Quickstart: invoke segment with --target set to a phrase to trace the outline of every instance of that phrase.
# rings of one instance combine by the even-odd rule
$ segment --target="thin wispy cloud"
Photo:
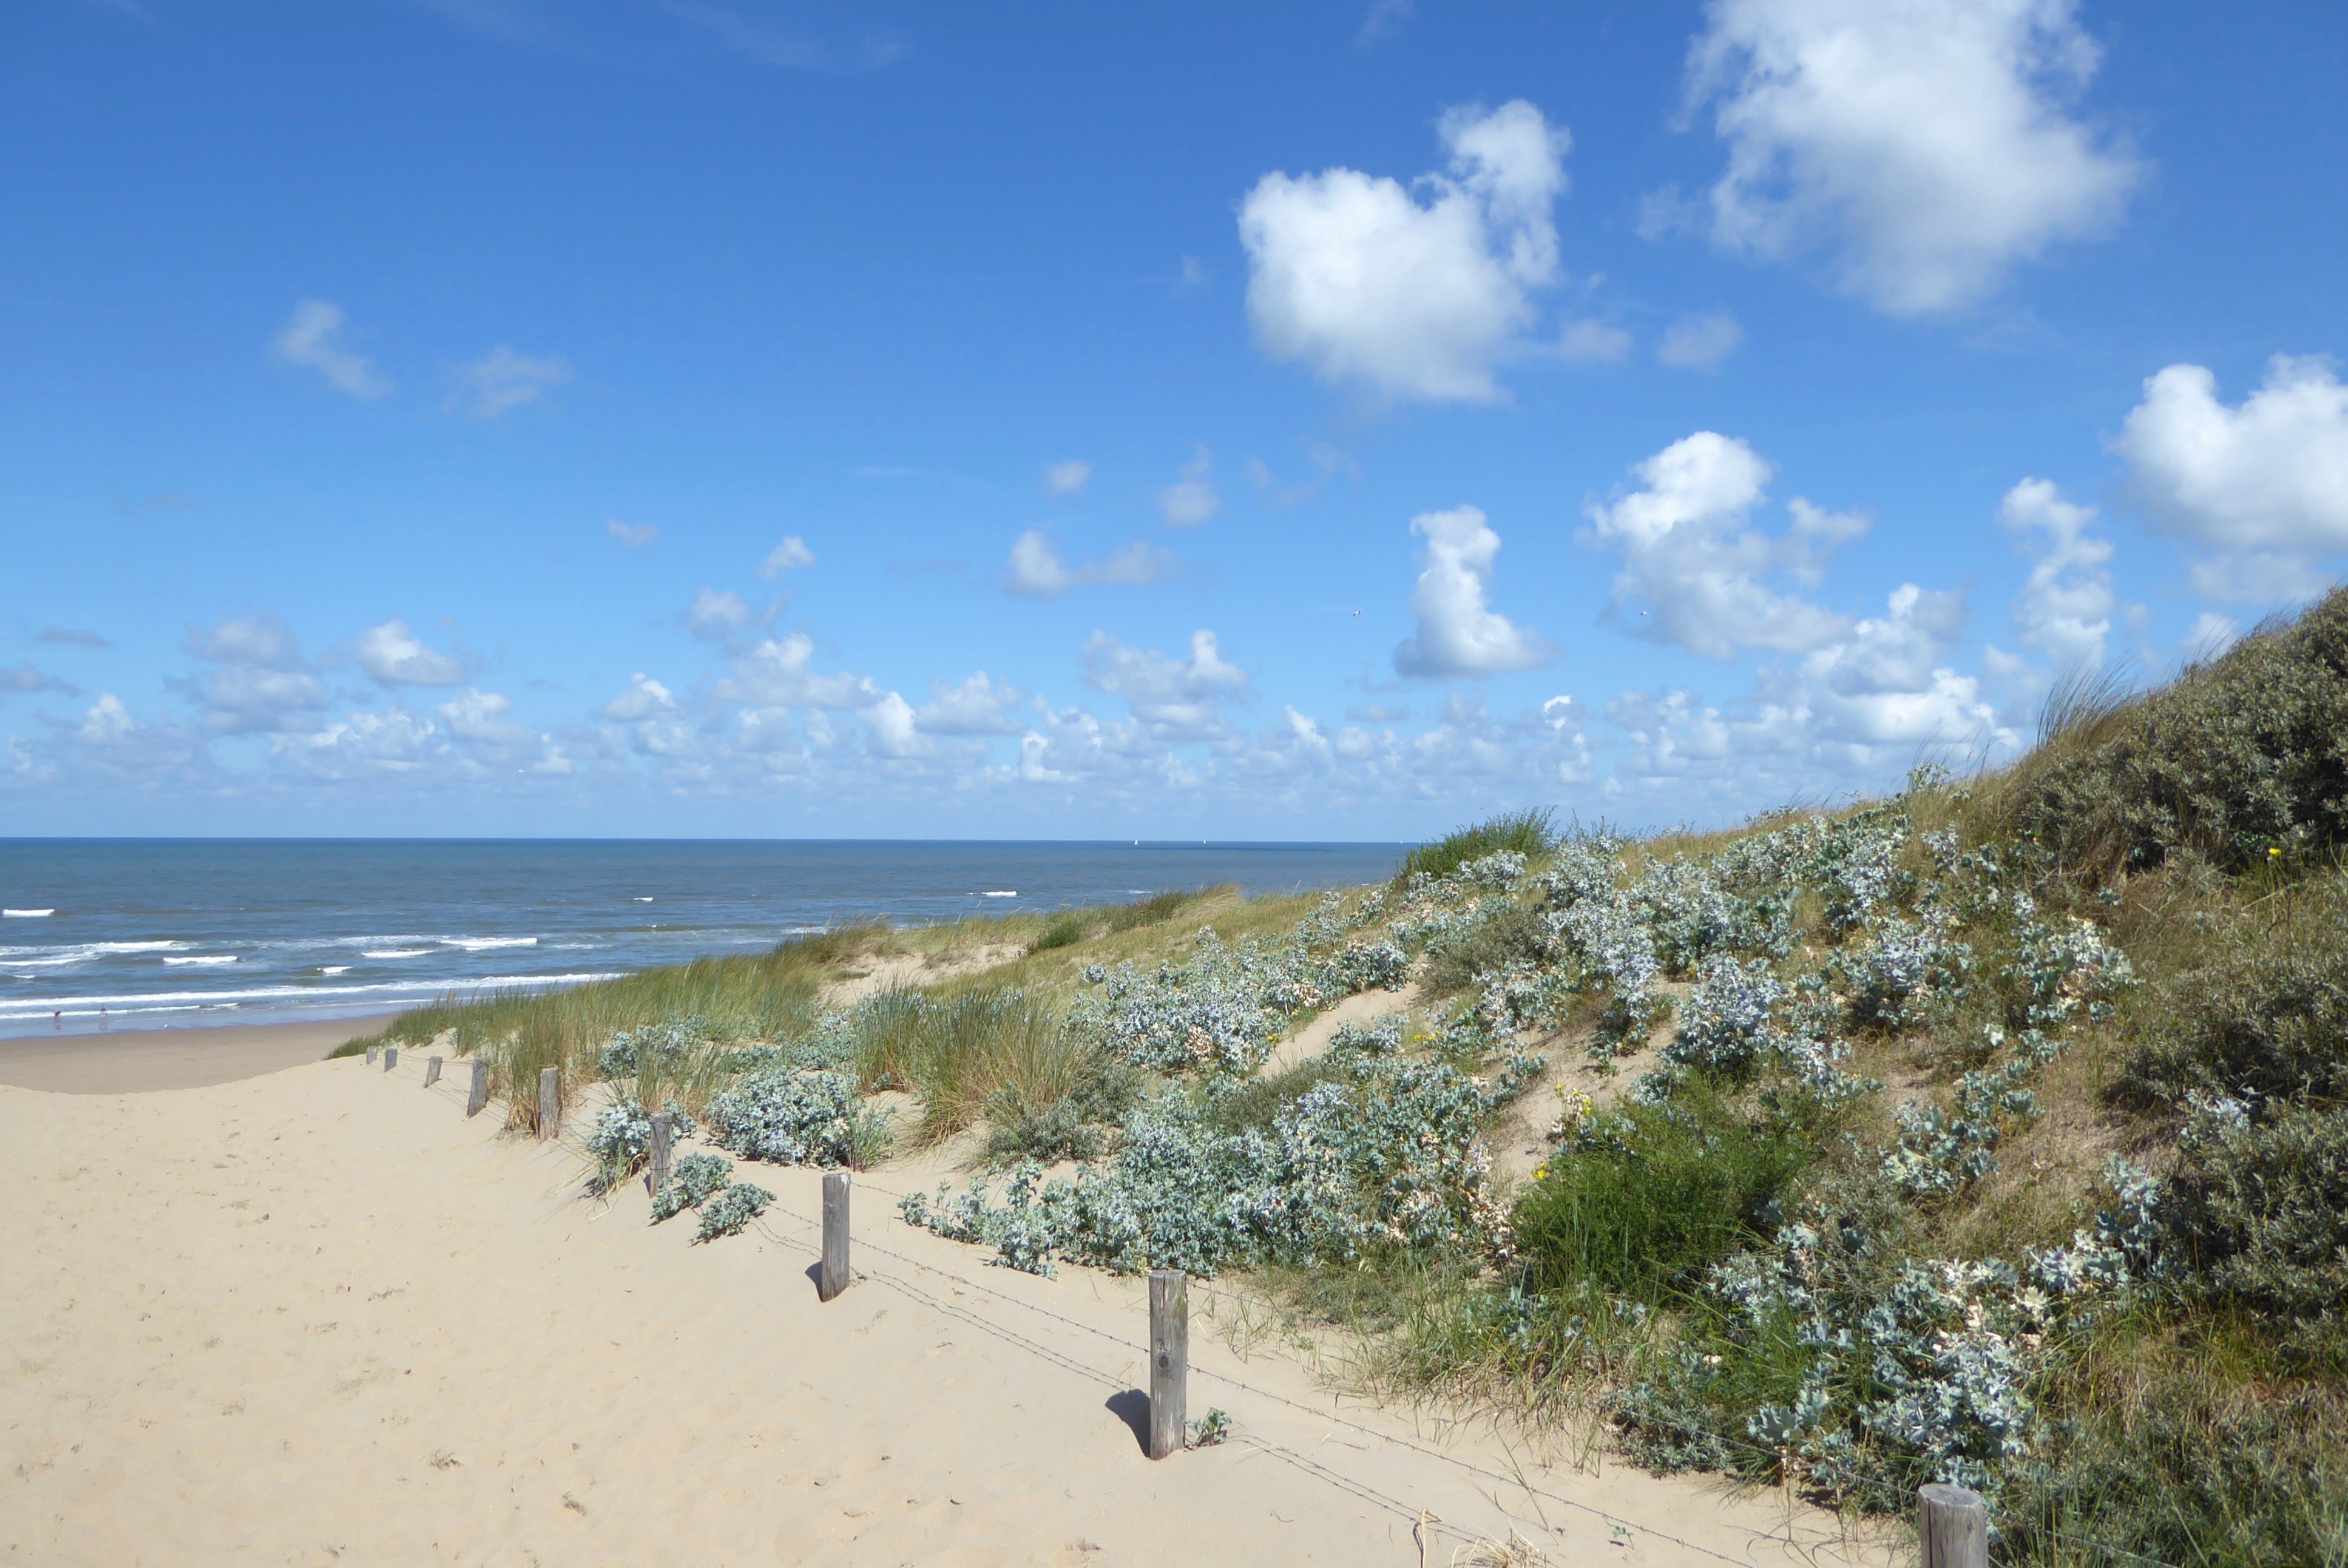
[[[351,349],[344,341],[345,314],[339,306],[324,300],[307,299],[298,302],[289,318],[272,341],[272,352],[282,363],[316,372],[332,388],[360,400],[372,400],[394,390],[391,381],[378,372],[371,360]]]
[[[655,524],[630,524],[616,519],[610,519],[605,525],[605,533],[624,548],[633,551],[642,551],[654,542],[660,535],[662,530]]]
[[[903,59],[910,50],[902,39],[885,34],[870,34],[853,42],[845,44],[780,29],[726,7],[689,0],[664,0],[664,9],[703,30],[728,52],[757,64],[795,70],[847,74],[882,68]]]
[[[574,372],[561,357],[534,357],[500,343],[481,359],[458,368],[460,389],[448,399],[448,408],[459,409],[479,419],[495,419],[514,409],[541,400],[549,389],[572,380]]]

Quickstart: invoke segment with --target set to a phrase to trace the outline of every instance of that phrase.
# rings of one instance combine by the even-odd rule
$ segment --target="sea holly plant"
[[[649,1155],[652,1135],[651,1119],[640,1107],[623,1101],[607,1106],[600,1111],[586,1139],[586,1149],[596,1163],[590,1185],[598,1195],[607,1192],[642,1168]],[[672,1119],[672,1139],[680,1140],[690,1136],[697,1130],[694,1119],[678,1102],[670,1099],[664,1108]]]

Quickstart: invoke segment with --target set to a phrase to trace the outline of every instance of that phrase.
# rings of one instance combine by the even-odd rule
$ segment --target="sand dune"
[[[413,1057],[388,1077],[348,1059],[179,1093],[72,1097],[0,1088],[0,1123],[22,1185],[0,1216],[7,1271],[0,1293],[0,1562],[50,1564],[308,1563],[1447,1563],[1475,1539],[1521,1532],[1559,1564],[1859,1561],[1825,1515],[1609,1466],[1595,1475],[1532,1466],[1491,1438],[1416,1436],[1407,1418],[1334,1400],[1285,1357],[1241,1358],[1217,1339],[1205,1295],[1194,1318],[1191,1411],[1229,1410],[1234,1439],[1153,1464],[1139,1449],[1146,1311],[1141,1285],[1074,1269],[1050,1282],[984,1267],[978,1253],[902,1226],[883,1192],[924,1180],[903,1171],[859,1179],[857,1285],[820,1305],[810,1278],[819,1179],[811,1171],[754,1170],[779,1200],[755,1233],[695,1247],[686,1221],[650,1228],[640,1185],[607,1206],[582,1200],[576,1153],[499,1135],[493,1112],[468,1122],[453,1082],[426,1091]]]

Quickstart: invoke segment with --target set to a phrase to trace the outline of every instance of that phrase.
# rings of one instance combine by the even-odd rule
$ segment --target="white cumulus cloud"
[[[698,592],[685,618],[686,629],[695,636],[721,638],[754,619],[754,614],[741,596],[730,591],[717,591],[705,587]]]
[[[396,618],[362,633],[355,647],[355,661],[367,675],[385,686],[453,686],[463,684],[467,674],[460,659],[429,649],[417,638],[404,620]]]
[[[941,680],[932,683],[933,698],[914,713],[914,724],[925,733],[950,736],[1010,735],[1018,733],[1021,727],[1011,718],[1011,713],[1025,700],[1026,694],[1013,685],[994,682],[983,670],[955,685]]]
[[[1169,552],[1142,542],[1128,543],[1100,560],[1068,563],[1056,541],[1041,530],[1028,530],[1016,538],[1007,559],[1004,588],[1014,596],[1053,600],[1077,587],[1103,584],[1147,585],[1165,579],[1179,569],[1180,562]]]
[[[779,639],[767,639],[733,660],[733,673],[712,688],[717,698],[765,708],[861,709],[879,700],[882,692],[869,677],[846,673],[819,674],[812,669],[815,644],[806,634],[794,632]]]
[[[2094,531],[2097,509],[2066,501],[2052,481],[2025,478],[2009,491],[2000,505],[2000,520],[2033,558],[2032,572],[2013,609],[2023,642],[2053,655],[2058,667],[2066,671],[2101,666],[2116,603],[2109,564],[2114,551],[2110,542]]]
[[[2195,588],[2209,597],[2245,600],[2312,598],[2326,585],[2317,564],[2348,550],[2348,390],[2325,358],[2276,356],[2260,387],[2235,407],[2219,401],[2214,374],[2196,364],[2171,365],[2146,380],[2143,401],[2127,417],[2115,447],[2130,467],[2131,490],[2160,528],[2213,552],[2191,573]]]
[[[333,388],[364,401],[390,393],[393,384],[377,371],[370,360],[348,348],[341,339],[345,315],[338,306],[324,300],[309,299],[298,302],[287,322],[273,340],[273,352],[281,362],[316,371]]]
[[[785,536],[762,560],[755,570],[761,578],[771,579],[785,572],[805,568],[816,563],[817,556],[799,536]]]
[[[1250,682],[1245,671],[1221,658],[1216,634],[1202,628],[1191,635],[1189,659],[1179,660],[1156,651],[1130,647],[1106,632],[1095,632],[1083,648],[1086,681],[1099,690],[1126,699],[1135,717],[1163,739],[1202,739],[1221,737],[1227,727],[1217,708],[1247,696]]]
[[[1563,159],[1570,139],[1529,102],[1518,99],[1493,110],[1454,108],[1438,124],[1449,160],[1447,171],[1421,178],[1427,201],[1394,179],[1340,167],[1308,175],[1267,174],[1243,198],[1240,233],[1250,260],[1248,311],[1258,343],[1277,360],[1303,364],[1327,382],[1363,384],[1391,398],[1492,403],[1505,396],[1492,376],[1496,362],[1533,320],[1531,292],[1555,284],[1560,273],[1551,207],[1567,184]]]
[[[2058,242],[2095,236],[2113,227],[2145,170],[2139,161],[2075,113],[2075,100],[2099,65],[2099,49],[2077,24],[2074,0],[1715,0],[1689,56],[1688,112],[1710,108],[1728,161],[1706,202],[1709,232],[1725,248],[1772,258],[1826,251],[1844,289],[1888,313],[1910,315],[1960,309],[1991,294],[2009,270]]]
[[[1466,505],[1450,511],[1422,513],[1412,520],[1410,531],[1426,541],[1422,568],[1410,601],[1417,621],[1415,635],[1398,645],[1393,657],[1396,671],[1406,676],[1433,679],[1479,676],[1536,666],[1553,658],[1555,650],[1540,635],[1491,609],[1487,603],[1494,562],[1501,542],[1478,508]]]
[[[1080,493],[1087,484],[1092,472],[1090,465],[1083,460],[1071,459],[1048,464],[1044,470],[1044,484],[1046,491],[1056,498]]]
[[[1161,516],[1169,527],[1188,529],[1204,524],[1219,512],[1222,501],[1212,480],[1212,459],[1208,448],[1199,447],[1176,482],[1159,490],[1158,500]]]
[[[615,519],[607,520],[605,527],[606,533],[626,549],[642,550],[657,539],[661,531],[657,525],[651,524],[631,525]]]
[[[1633,635],[1673,643],[1707,658],[1728,660],[1745,646],[1800,653],[1842,634],[1849,620],[1761,581],[1780,572],[1802,582],[1816,582],[1827,556],[1869,526],[1863,515],[1830,513],[1797,497],[1788,507],[1794,520],[1787,533],[1774,539],[1749,526],[1772,469],[1746,442],[1703,430],[1674,444],[1633,468],[1640,487],[1606,504],[1591,504],[1584,542],[1619,553],[1622,562],[1611,602]],[[1639,600],[1646,609],[1631,614]]]

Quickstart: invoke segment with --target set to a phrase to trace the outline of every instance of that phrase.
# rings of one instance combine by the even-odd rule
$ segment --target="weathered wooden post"
[[[655,1195],[669,1179],[674,1118],[670,1112],[655,1112],[650,1119],[649,1165],[646,1181],[648,1191]]]
[[[1182,1449],[1187,1442],[1187,1274],[1179,1270],[1151,1270],[1148,1281],[1151,1350],[1149,1402],[1150,1413],[1148,1456],[1155,1460]]]
[[[396,1069],[398,1055],[397,1047],[386,1047],[383,1054],[383,1070],[387,1074]]]
[[[850,1178],[847,1172],[834,1171],[824,1174],[822,1192],[823,1239],[819,1284],[819,1299],[827,1302],[838,1296],[850,1283]]]
[[[471,1075],[467,1101],[466,1115],[469,1118],[483,1109],[488,1102],[489,1085],[489,1069],[486,1061],[477,1058],[471,1062]]]
[[[560,1069],[550,1066],[540,1073],[538,1104],[538,1135],[541,1138],[550,1138],[555,1135],[560,1121]]]
[[[442,1074],[443,1058],[436,1055],[427,1057],[424,1086],[427,1088],[436,1085]]]
[[[1922,1568],[1988,1568],[1989,1519],[1987,1505],[1980,1495],[1962,1487],[1933,1482],[1918,1489]]]
[[[367,1067],[371,1068],[376,1066],[380,1047],[369,1047],[366,1052],[366,1062]]]

